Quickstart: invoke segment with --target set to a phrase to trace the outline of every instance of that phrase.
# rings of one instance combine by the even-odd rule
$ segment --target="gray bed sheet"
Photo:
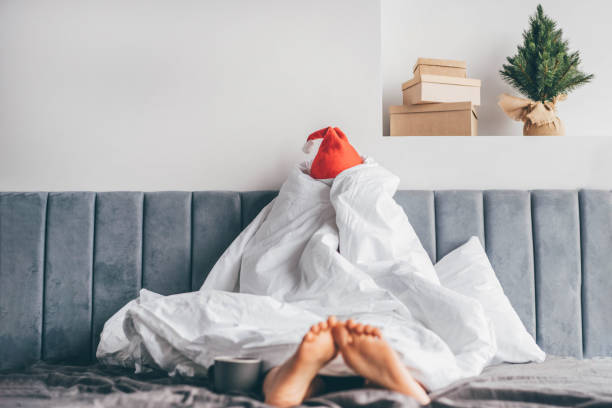
[[[598,358],[579,360],[575,359],[549,356],[544,363],[514,364],[503,364],[486,368],[481,375],[456,382],[450,386],[432,393],[433,407],[490,407],[494,408],[543,407],[612,407],[612,358]]]
[[[255,396],[224,395],[211,392],[207,380],[176,377],[171,378],[162,373],[135,375],[124,369],[99,366],[77,366],[51,365],[40,363],[25,370],[0,373],[0,407],[226,407],[268,407]],[[570,358],[549,358],[542,364],[506,364],[490,367],[479,376],[463,380],[432,393],[432,407],[612,407],[612,358],[581,360]],[[417,403],[409,397],[382,389],[361,388],[333,392],[306,401],[303,406],[318,407],[419,407]]]

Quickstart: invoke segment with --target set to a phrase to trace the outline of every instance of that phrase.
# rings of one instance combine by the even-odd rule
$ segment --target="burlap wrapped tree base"
[[[523,128],[523,136],[565,136],[565,128],[561,120],[556,116],[554,122],[538,126],[526,121]]]
[[[505,113],[511,118],[515,120],[524,122],[523,133],[524,136],[561,136],[565,135],[565,129],[563,124],[560,119],[556,116],[556,102],[566,99],[566,95],[561,95],[557,97],[552,101],[538,102],[505,94],[501,94],[498,104]]]

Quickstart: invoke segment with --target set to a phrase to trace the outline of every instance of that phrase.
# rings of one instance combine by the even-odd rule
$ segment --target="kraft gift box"
[[[436,75],[424,75],[424,74],[402,84],[403,96],[403,105],[431,103],[439,103],[470,102],[475,105],[480,105],[480,91],[481,81],[477,79],[464,78]]]
[[[466,62],[462,61],[444,59],[422,58],[418,58],[417,62],[414,67],[413,72],[415,78],[420,78],[421,75],[438,75],[465,78],[467,77]]]
[[[474,106],[471,102],[462,102],[458,103],[444,103],[413,105],[389,106],[390,119],[390,136],[477,136],[477,115]]]

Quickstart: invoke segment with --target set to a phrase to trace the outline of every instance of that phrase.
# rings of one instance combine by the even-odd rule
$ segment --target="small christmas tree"
[[[523,32],[523,44],[518,46],[518,53],[512,57],[508,57],[500,73],[505,81],[531,100],[543,102],[549,101],[554,102],[556,97],[568,93],[578,87],[591,81],[595,77],[591,74],[586,74],[578,69],[581,60],[578,51],[570,53],[568,47],[568,41],[562,39],[562,31],[553,20],[544,14],[542,6],[538,4],[536,14],[529,19],[530,28]]]

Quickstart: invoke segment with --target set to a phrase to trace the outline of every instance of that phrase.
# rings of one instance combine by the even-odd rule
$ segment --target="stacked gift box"
[[[477,79],[467,78],[466,62],[461,61],[437,59],[419,58],[414,68],[414,78],[402,84],[403,100],[403,106],[390,106],[390,136],[477,136],[477,117],[475,106],[480,105],[480,91],[481,81]]]

